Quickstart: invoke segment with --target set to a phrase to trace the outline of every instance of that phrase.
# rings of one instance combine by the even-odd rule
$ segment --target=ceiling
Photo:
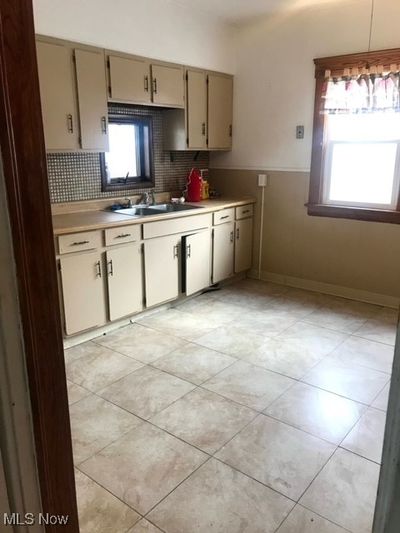
[[[334,2],[339,0],[171,0],[176,3],[199,12],[200,11],[210,14],[214,18],[218,18],[232,24],[239,24],[258,17],[269,14],[274,12],[292,8],[309,6],[315,4],[321,4]]]

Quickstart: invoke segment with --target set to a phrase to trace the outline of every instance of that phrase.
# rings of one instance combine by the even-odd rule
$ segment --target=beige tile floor
[[[136,323],[66,351],[66,362],[81,533],[370,533],[376,495],[397,318],[393,310],[268,283],[247,279],[139,319]]]

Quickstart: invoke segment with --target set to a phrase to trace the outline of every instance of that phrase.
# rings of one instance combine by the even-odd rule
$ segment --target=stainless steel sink
[[[139,217],[165,213],[165,211],[163,210],[158,210],[154,208],[154,209],[148,206],[144,207],[140,206],[136,206],[134,207],[119,209],[112,212],[116,213],[121,214],[133,217]]]
[[[185,204],[178,204],[166,203],[164,204],[157,204],[149,206],[145,205],[139,205],[131,207],[119,209],[115,210],[114,213],[122,214],[133,217],[138,217],[175,212],[185,211],[193,209],[198,209],[203,206],[196,206]]]
[[[167,203],[163,204],[156,204],[153,206],[149,206],[149,209],[156,210],[164,212],[176,212],[189,210],[194,209],[200,209],[203,207],[201,206],[197,206],[185,204],[185,203],[181,204],[175,203]]]

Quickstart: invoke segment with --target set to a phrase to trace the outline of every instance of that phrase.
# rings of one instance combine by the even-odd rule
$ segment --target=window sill
[[[349,207],[320,204],[311,204],[306,204],[308,215],[313,216],[317,216],[348,219],[397,224],[400,224],[400,211],[380,210],[367,208]]]
[[[123,183],[124,182],[117,183],[112,183],[102,184],[102,192],[121,191],[139,189],[153,188],[155,184],[154,185],[154,181],[148,180],[141,180],[139,181]]]

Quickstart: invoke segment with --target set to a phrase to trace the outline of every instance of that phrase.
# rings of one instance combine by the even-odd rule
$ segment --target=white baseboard
[[[359,301],[392,308],[397,309],[400,307],[400,298],[342,286],[310,280],[263,271],[261,271],[260,279],[264,281],[268,281],[297,288],[308,290]],[[254,269],[249,272],[249,277],[259,280],[259,271]]]

